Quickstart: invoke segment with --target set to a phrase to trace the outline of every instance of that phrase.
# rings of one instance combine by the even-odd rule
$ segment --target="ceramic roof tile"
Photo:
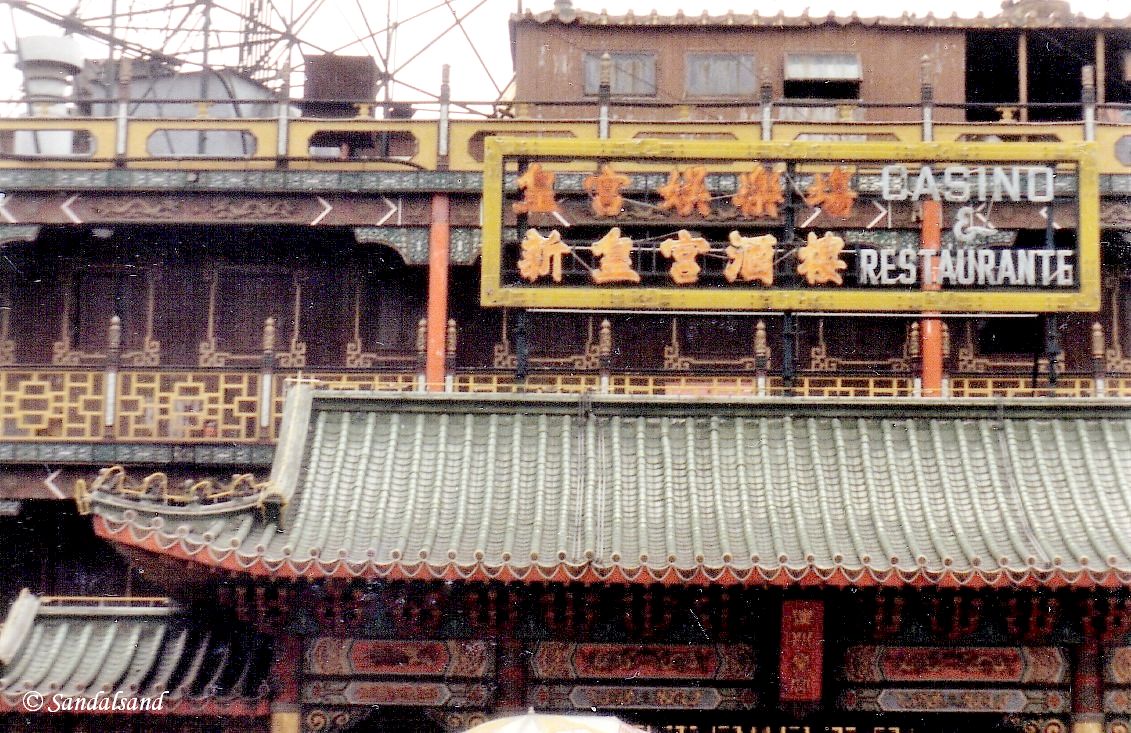
[[[12,605],[0,630],[0,710],[19,710],[24,693],[35,690],[49,700],[55,693],[92,698],[96,695],[153,696],[169,693],[163,701],[164,712],[199,711],[201,704],[216,704],[244,714],[267,713],[264,671],[258,662],[268,650],[269,641],[256,635],[234,633],[219,640],[193,623],[170,603],[138,603],[125,599],[88,599],[40,598],[24,590]]]
[[[807,572],[828,580],[838,571],[854,582],[940,582],[945,575],[1005,584],[1060,575],[1069,582],[1131,582],[1131,493],[1123,477],[1131,474],[1131,407],[1103,401],[1028,400],[1012,403],[669,399],[369,395],[316,392],[305,397],[306,411],[288,410],[290,444],[280,444],[272,495],[199,506],[173,506],[99,490],[93,495],[97,530],[110,539],[251,573],[321,576],[332,573],[397,577],[605,578],[617,573],[643,582],[692,580],[697,573],[720,582],[796,582]]]

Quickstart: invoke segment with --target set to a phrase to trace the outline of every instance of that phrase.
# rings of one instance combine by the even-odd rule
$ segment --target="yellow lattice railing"
[[[367,373],[341,373],[337,374],[321,373],[310,375],[312,379],[316,380],[316,386],[321,389],[328,389],[358,391],[382,391],[405,392],[417,389],[418,383],[418,375],[409,372],[381,373],[365,372]],[[285,387],[284,380],[280,380]]]
[[[116,438],[127,441],[177,441],[207,440],[240,441],[255,440],[258,436],[257,423],[259,412],[259,381],[261,377],[258,372],[205,371],[175,372],[131,371],[120,374],[117,402]]]
[[[268,411],[261,413],[260,402],[264,376],[257,370],[129,370],[118,373],[113,381],[101,370],[4,368],[0,372],[0,441],[100,441],[193,443],[198,442],[244,443],[274,440],[278,432],[288,379],[299,376],[325,389],[407,392],[420,389],[419,376],[410,372],[382,372],[274,373]],[[783,396],[831,398],[893,398],[914,396],[915,388],[912,376],[798,375],[788,392],[780,376],[760,380],[751,374],[612,374],[603,387],[598,373],[536,373],[519,383],[511,372],[479,372],[454,375],[449,389],[461,393],[602,393],[634,396]],[[949,395],[960,398],[1023,397],[1094,397],[1096,380],[1087,376],[1064,375],[1052,389],[1040,378],[1035,388],[1030,375],[956,375],[949,377]],[[1131,376],[1108,376],[1103,390],[1106,397],[1131,398]],[[107,410],[106,392],[112,385],[114,395]]]
[[[650,396],[655,395],[705,396],[712,395],[757,395],[758,387],[756,376],[716,376],[706,377],[659,375],[613,375],[610,379],[609,392],[615,394]]]
[[[453,381],[453,391],[463,393],[546,393],[579,394],[587,392],[597,392],[601,389],[599,376],[595,374],[541,374],[531,375],[523,382],[516,381],[512,373],[477,373],[456,375]]]
[[[834,397],[914,397],[914,380],[910,377],[898,377],[822,376],[800,376],[795,379],[791,394],[798,396],[827,398]],[[770,383],[769,393],[776,396],[786,394],[786,387],[782,380],[775,378]]]
[[[1090,397],[1095,395],[1095,381],[1089,377],[1060,377],[1055,387],[1050,387],[1045,379],[1039,377],[1035,387],[1031,377],[1024,376],[963,376],[949,378],[949,396],[963,398],[1012,397]],[[1107,395],[1116,396],[1110,389],[1110,383]]]
[[[65,370],[15,370],[5,369],[0,371],[0,433],[5,440],[99,440],[103,438],[105,376],[101,371]]]

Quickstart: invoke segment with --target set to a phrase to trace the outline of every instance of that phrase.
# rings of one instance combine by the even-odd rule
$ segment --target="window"
[[[656,90],[655,55],[650,53],[633,53],[617,52],[610,53],[611,65],[611,94],[621,96],[655,96]],[[596,95],[599,90],[602,53],[587,53],[584,58],[584,90],[586,95]]]
[[[140,268],[94,267],[76,272],[73,281],[73,307],[70,326],[71,347],[80,351],[98,353],[106,349],[111,317],[118,316],[121,320],[121,347],[126,350],[141,348],[146,334],[149,283],[145,271]]]
[[[862,72],[859,55],[851,53],[788,53],[785,58],[784,71],[784,97],[797,99],[858,99]]]
[[[685,60],[685,92],[687,96],[712,97],[752,96],[756,90],[755,65],[754,55],[721,53],[689,53]]]
[[[366,278],[360,294],[359,333],[364,349],[376,352],[395,352],[411,354],[415,346],[418,320],[423,316],[424,308],[422,296],[426,289],[418,271],[406,270]]]
[[[987,319],[977,323],[977,338],[978,354],[986,355],[1031,354],[1035,352],[1043,353],[1044,347],[1042,322],[1038,319]]]
[[[1127,83],[1131,83],[1131,50],[1124,50],[1122,53],[1122,73],[1123,81]]]

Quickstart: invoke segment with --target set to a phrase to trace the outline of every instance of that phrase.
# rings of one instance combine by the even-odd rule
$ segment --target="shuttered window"
[[[656,96],[656,63],[654,54],[642,52],[610,52],[611,68],[610,86],[612,96]],[[602,53],[587,53],[584,58],[584,77],[585,95],[596,95],[599,90]]]
[[[685,91],[687,96],[700,97],[720,97],[753,96],[756,88],[755,56],[748,54],[712,53],[689,53],[685,60]]]

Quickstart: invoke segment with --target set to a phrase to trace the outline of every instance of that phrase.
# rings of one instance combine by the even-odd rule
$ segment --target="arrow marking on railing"
[[[799,225],[799,226],[803,228],[808,226],[815,220],[819,217],[822,212],[821,208],[817,206],[811,216]]]
[[[70,206],[79,198],[79,194],[74,194],[63,202],[60,206],[61,211],[69,218],[72,223],[79,224],[83,223],[83,220],[74,213]]]
[[[316,200],[322,205],[323,209],[310,223],[310,225],[316,225],[322,221],[332,210],[333,206],[320,196],[315,196]]]
[[[388,208],[388,211],[376,222],[375,226],[381,226],[390,219],[393,215],[399,211],[399,206],[393,203],[391,200],[382,195],[382,199]]]
[[[42,482],[55,497],[59,499],[64,499],[68,498],[67,496],[54,481],[60,474],[62,469],[57,469],[50,473]]]
[[[560,213],[555,209],[552,214],[562,225],[566,227],[570,227],[571,223]]]
[[[1049,221],[1049,215],[1048,213],[1049,207],[1046,206],[1041,208],[1038,213],[1045,221]],[[1059,224],[1057,224],[1053,219],[1052,225],[1054,230],[1057,230],[1061,228]]]
[[[888,229],[892,227],[892,206],[890,203],[886,205],[882,205],[877,201],[873,200],[872,204],[876,207],[879,212],[877,216],[867,224],[866,229],[872,229],[886,217]]]

